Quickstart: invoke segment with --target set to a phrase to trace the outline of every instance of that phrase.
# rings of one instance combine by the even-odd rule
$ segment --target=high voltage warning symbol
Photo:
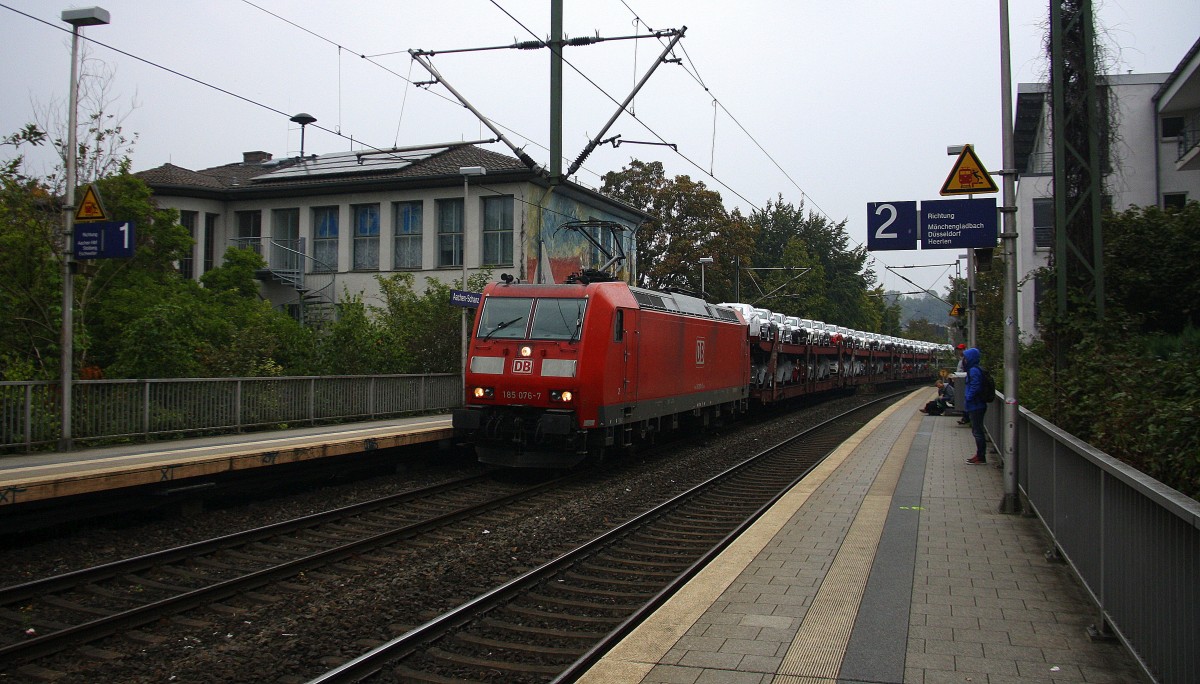
[[[75,216],[75,221],[105,221],[107,217],[103,207],[101,203],[99,194],[96,190],[94,185],[89,185],[86,190]]]
[[[956,162],[940,191],[941,196],[989,193],[998,193],[998,187],[975,153],[971,145],[965,145]]]

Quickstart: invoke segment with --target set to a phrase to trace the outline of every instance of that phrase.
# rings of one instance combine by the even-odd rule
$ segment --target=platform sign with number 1
[[[916,201],[899,201],[867,203],[867,224],[868,232],[867,247],[868,251],[902,250],[916,250],[918,245],[918,210]]]

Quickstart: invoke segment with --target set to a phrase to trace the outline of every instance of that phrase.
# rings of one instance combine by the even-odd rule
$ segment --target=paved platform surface
[[[1050,544],[1037,518],[999,513],[1004,483],[993,452],[987,465],[966,465],[975,448],[969,428],[957,426],[956,417],[928,417],[918,412],[934,391],[921,389],[874,420],[842,446],[654,615],[633,632],[580,680],[589,684],[635,683],[678,684],[972,683],[977,684],[1084,682],[1113,684],[1145,681],[1132,656],[1117,642],[1092,642],[1085,631],[1100,615],[1066,566],[1044,559]]]
[[[72,451],[6,455],[0,459],[0,506],[163,482],[179,482],[229,471],[270,466],[449,439],[452,435],[449,414],[415,417],[183,439],[125,444]]]

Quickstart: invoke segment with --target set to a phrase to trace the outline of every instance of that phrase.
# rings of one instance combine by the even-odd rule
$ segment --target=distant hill
[[[889,291],[886,295],[887,300],[892,301],[895,297],[901,308],[900,321],[902,326],[914,319],[924,319],[936,325],[948,325],[951,321],[949,314],[949,307],[942,301],[930,295],[901,295],[897,292]]]

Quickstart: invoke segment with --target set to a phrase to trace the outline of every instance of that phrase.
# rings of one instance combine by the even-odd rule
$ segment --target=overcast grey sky
[[[597,188],[602,174],[635,159],[662,161],[670,175],[687,174],[721,193],[728,207],[748,213],[778,195],[838,221],[846,219],[851,240],[865,245],[867,202],[935,199],[954,161],[945,147],[970,142],[989,171],[1002,167],[998,0],[789,0],[566,0],[564,28],[568,35],[616,37],[686,26],[677,64],[662,64],[635,101],[636,119],[624,114],[608,134],[636,141],[664,140],[679,147],[628,145],[598,148],[576,179]],[[441,87],[411,86],[430,77],[406,52],[412,48],[435,50],[505,45],[549,34],[549,0],[489,0],[298,2],[279,0],[103,0],[79,4],[41,0],[0,0],[0,93],[0,135],[16,130],[52,101],[65,102],[69,78],[69,33],[59,31],[61,10],[98,4],[111,13],[112,24],[85,29],[85,35],[129,54],[91,45],[88,55],[113,67],[114,110],[128,113],[124,129],[140,134],[133,158],[135,171],[169,162],[193,170],[238,161],[243,151],[266,150],[277,157],[299,154],[300,130],[287,116],[305,111],[319,120],[306,131],[306,154],[485,138],[491,135]],[[539,163],[548,164],[548,52],[511,50],[438,55],[433,61],[447,80]],[[564,155],[571,160],[603,125],[664,47],[657,40],[608,42],[566,49]],[[1200,35],[1200,0],[1096,0],[1111,73],[1171,72]],[[1042,48],[1049,7],[1044,0],[1010,0],[1013,83],[1043,81],[1048,70]],[[889,289],[913,290],[882,267],[952,262],[958,251],[876,252],[874,269]],[[921,286],[943,291],[952,266],[901,270]],[[144,59],[234,94],[227,94],[135,59]]]

